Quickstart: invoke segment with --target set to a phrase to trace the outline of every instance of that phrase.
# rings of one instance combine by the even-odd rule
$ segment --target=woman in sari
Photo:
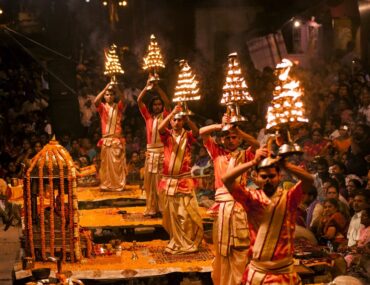
[[[312,139],[307,141],[303,146],[305,157],[306,160],[311,161],[317,156],[325,156],[327,152],[329,144],[329,142],[327,139],[323,138],[322,134],[321,129],[315,128],[317,129],[313,129],[311,133],[311,137]]]
[[[339,205],[337,200],[332,198],[324,200],[323,205],[324,211],[322,217],[317,220],[312,227],[312,229],[320,243],[325,245],[330,241],[336,250],[338,245],[344,242],[346,234],[348,222],[344,216],[339,210]]]

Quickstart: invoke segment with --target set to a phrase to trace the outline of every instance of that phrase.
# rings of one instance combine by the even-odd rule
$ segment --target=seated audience
[[[312,230],[314,233],[320,244],[325,245],[330,241],[336,250],[339,244],[343,243],[345,239],[347,227],[347,221],[345,217],[340,213],[339,209],[339,205],[337,200],[333,198],[329,198],[324,201],[323,205],[324,209],[323,214],[312,226]]]

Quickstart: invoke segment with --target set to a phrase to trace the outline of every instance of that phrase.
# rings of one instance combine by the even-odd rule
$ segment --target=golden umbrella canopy
[[[49,177],[48,170],[52,164],[53,173],[52,174],[54,178],[58,178],[60,175],[60,168],[63,168],[64,177],[66,177],[68,169],[73,169],[72,174],[75,179],[76,175],[75,168],[72,158],[67,150],[53,137],[48,144],[45,145],[40,152],[35,155],[31,160],[30,165],[26,173],[32,177],[39,177],[40,167],[43,168],[42,174],[44,172],[45,177]]]
[[[67,150],[56,141],[54,138],[38,152],[31,160],[30,165],[26,171],[24,203],[26,211],[25,219],[26,221],[26,228],[27,250],[35,259],[35,243],[41,243],[41,252],[42,260],[46,261],[48,248],[51,256],[55,254],[54,249],[56,242],[56,227],[54,211],[55,205],[59,205],[61,211],[59,211],[61,222],[58,235],[61,239],[62,261],[65,262],[67,255],[67,242],[69,241],[69,249],[72,262],[82,259],[79,232],[78,204],[76,192],[76,169],[72,159]],[[49,216],[45,215],[45,207],[47,199],[49,199],[50,212]],[[37,186],[37,199],[33,201],[32,197],[34,189],[32,185]],[[40,220],[34,226],[33,219],[37,214]],[[40,240],[34,240],[34,233],[40,234]],[[46,235],[47,225],[51,234]],[[36,185],[30,181],[39,181]],[[35,213],[35,207],[38,209],[39,213]],[[69,224],[67,229],[66,223],[69,219]],[[66,233],[69,232],[69,239]],[[49,219],[49,223],[45,222]]]

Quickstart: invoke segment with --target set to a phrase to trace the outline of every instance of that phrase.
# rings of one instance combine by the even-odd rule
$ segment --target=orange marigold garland
[[[27,209],[26,213],[27,219],[26,230],[28,239],[27,242],[29,246],[29,250],[32,258],[35,259],[35,252],[33,234],[32,208],[31,201],[31,172],[32,170],[35,166],[38,160],[42,153],[38,153],[31,161],[30,167],[29,168],[26,173],[26,201]]]
[[[69,167],[68,170],[68,191],[69,211],[69,219],[70,239],[70,251],[71,261],[73,262],[75,261],[74,248],[74,233],[73,228],[74,230],[73,215],[73,207],[72,188],[72,182],[71,171]]]
[[[22,228],[22,232],[25,237],[25,250],[28,249],[29,249],[29,245],[28,226],[28,218],[27,211],[28,207],[27,202],[28,204],[27,197],[27,176],[25,173],[23,180],[24,189],[23,194],[23,203],[22,214],[24,219],[23,221]],[[25,256],[27,256],[28,258],[27,251]]]
[[[73,206],[72,186],[72,175],[71,168],[72,167],[68,166],[68,191],[69,211],[69,218],[70,238],[70,251],[71,261],[73,262],[75,261],[75,257],[74,253],[75,249],[74,244],[74,230],[73,211],[74,213]]]
[[[39,195],[40,203],[39,207],[40,217],[40,225],[41,245],[41,251],[42,259],[46,261],[46,257],[45,240],[46,242],[45,233],[45,226],[44,205],[44,184],[43,169],[45,162],[44,157],[42,157],[39,163]]]
[[[53,256],[55,255],[54,250],[55,243],[55,239],[54,226],[55,228],[54,219],[54,194],[53,175],[53,167],[52,158],[53,152],[51,151],[47,153],[49,154],[48,166],[49,181],[50,195],[50,219],[49,223],[50,239],[50,255]]]
[[[67,157],[63,149],[59,149],[59,153],[63,158],[66,164],[68,177],[68,200],[69,228],[70,254],[71,261],[73,262],[75,261],[74,250],[74,234],[73,227],[74,229],[73,216],[73,210],[72,189],[72,177],[71,166]]]
[[[58,153],[56,156],[56,158],[59,168],[59,178],[60,182],[59,197],[60,206],[61,224],[62,244],[62,262],[64,263],[66,260],[66,238],[65,225],[66,221],[65,219],[64,198],[64,172],[63,163],[60,158]]]
[[[87,258],[91,258],[93,248],[92,239],[91,231],[89,230],[82,230],[81,234],[85,237],[87,243],[86,252],[86,256]]]
[[[71,256],[74,252],[75,259],[78,261],[81,260],[82,256],[80,244],[79,226],[78,205],[77,194],[76,171],[74,166],[73,161],[68,152],[65,151],[65,149],[61,148],[61,153],[68,167],[69,183],[69,192],[71,204],[69,205],[71,210],[70,213],[70,217],[71,223],[70,221],[71,235],[71,242],[73,242],[73,252],[71,249]]]
[[[26,215],[27,217],[27,226],[26,230],[27,234],[27,242],[29,246],[30,253],[32,258],[35,259],[34,246],[33,237],[32,220],[32,216],[31,197],[31,185],[30,172],[27,172],[26,177],[26,197],[27,203],[26,201],[27,207]]]
[[[73,232],[74,240],[74,248],[75,252],[76,260],[81,260],[82,256],[82,254],[80,244],[79,222],[78,210],[77,189],[76,171],[75,168],[72,168],[72,177],[74,178],[72,182],[72,187],[73,193],[72,191],[73,205],[73,226],[74,234]]]

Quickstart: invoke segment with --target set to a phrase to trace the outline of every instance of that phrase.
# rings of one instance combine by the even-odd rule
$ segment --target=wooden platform
[[[122,243],[122,252],[118,257],[116,254],[109,256],[98,256],[94,258],[84,260],[79,264],[63,264],[63,271],[71,271],[74,278],[83,279],[114,279],[114,280],[164,275],[176,272],[182,273],[191,272],[210,272],[212,268],[211,264],[213,257],[212,246],[205,243],[203,243],[199,252],[195,253],[180,255],[174,255],[163,252],[168,242],[169,241],[154,240],[153,241],[136,243],[135,251],[138,259],[132,260],[133,252],[133,243]],[[31,276],[31,270],[21,270],[18,263],[14,268],[16,280],[21,279]],[[56,267],[55,263],[43,262],[35,262],[35,268],[49,267],[52,268],[51,276],[55,277]]]
[[[80,226],[87,228],[102,228],[125,227],[158,227],[162,226],[162,218],[154,218],[144,217],[143,212],[144,214],[145,207],[139,206],[135,207],[104,208],[84,210],[79,210],[80,218]],[[204,223],[212,222],[212,218],[207,213],[207,209],[200,206],[200,213]],[[121,210],[127,211],[127,214],[120,214],[117,212]]]

